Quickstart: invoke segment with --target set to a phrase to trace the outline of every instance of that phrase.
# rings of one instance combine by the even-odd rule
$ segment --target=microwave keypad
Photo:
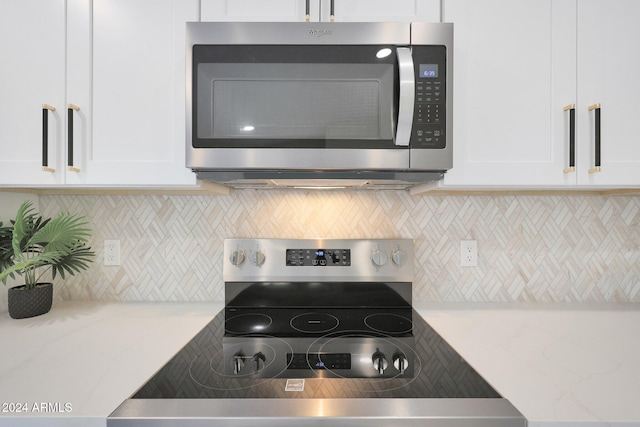
[[[443,102],[442,82],[438,81],[437,82],[433,81],[428,82],[418,81],[416,84],[416,100],[417,104],[428,104],[432,103],[439,104]]]
[[[444,148],[445,144],[444,126],[445,120],[445,101],[443,86],[443,82],[439,80],[432,80],[428,81],[416,81],[416,93],[415,100],[416,104],[414,125],[412,142],[414,147],[425,148]]]

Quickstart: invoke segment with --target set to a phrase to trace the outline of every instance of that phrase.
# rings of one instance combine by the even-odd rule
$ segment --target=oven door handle
[[[399,75],[399,99],[397,128],[394,143],[397,146],[409,146],[413,121],[413,117],[415,100],[415,83],[414,64],[410,48],[401,47],[397,49],[397,55]]]

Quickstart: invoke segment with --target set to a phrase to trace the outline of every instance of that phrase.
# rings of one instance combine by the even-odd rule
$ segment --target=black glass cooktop
[[[229,362],[223,351],[223,340],[225,333],[225,311],[219,314],[143,386],[134,394],[133,399],[234,398],[500,398],[499,394],[469,365],[454,351],[452,347],[429,326],[415,310],[409,309],[408,315],[412,318],[407,331],[407,322],[400,321],[396,335],[407,342],[408,337],[416,358],[410,377],[364,378],[326,378],[326,369],[311,369],[305,372],[304,379],[298,378],[296,370],[286,371],[278,378],[256,378],[249,375],[235,375],[225,370],[225,364]],[[297,320],[302,324],[318,328],[315,335],[333,326],[331,317],[321,318],[312,316],[308,319],[302,311]],[[376,319],[375,315],[369,321],[372,332],[351,330],[346,334],[350,337],[374,333],[377,327],[386,328],[389,322],[384,316]],[[331,358],[340,364],[340,354],[332,354]],[[228,320],[241,313],[227,312]],[[253,338],[261,339],[260,331],[254,331]],[[258,358],[246,363],[265,363]],[[227,322],[228,329],[236,326]],[[238,335],[231,330],[227,335]],[[315,353],[307,359],[318,357]],[[276,339],[288,340],[288,336]],[[270,326],[264,318],[264,325]]]

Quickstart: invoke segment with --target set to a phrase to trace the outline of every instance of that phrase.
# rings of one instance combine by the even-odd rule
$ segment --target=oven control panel
[[[296,239],[238,238],[224,240],[223,271],[223,280],[227,282],[276,281],[315,281],[328,282],[333,281],[346,282],[413,282],[413,266],[414,242],[410,239]]]
[[[346,370],[351,369],[351,354],[347,353],[310,353],[286,353],[287,365],[286,369],[303,369],[317,369],[322,370],[327,369]]]
[[[351,266],[351,253],[350,249],[286,249],[286,266]]]
[[[252,335],[232,337],[223,336],[223,349],[224,371],[226,375],[244,378],[412,378],[420,365],[416,360],[414,336],[394,337],[383,337],[367,336],[366,330],[361,334],[335,334],[323,337],[308,337],[300,336],[283,338],[270,336]]]

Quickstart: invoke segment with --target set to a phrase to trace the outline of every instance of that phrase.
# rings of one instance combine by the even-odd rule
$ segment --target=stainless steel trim
[[[366,425],[373,427],[422,427],[426,425],[433,427],[471,426],[482,427],[526,427],[526,419],[506,399],[451,399],[447,398],[427,399],[412,398],[376,399],[275,399],[130,399],[121,404],[107,419],[107,427],[128,427],[145,426],[172,427],[178,424],[184,427],[201,427],[210,424],[214,420],[217,427],[247,427],[314,426],[353,427]]]
[[[397,57],[399,70],[399,104],[397,128],[394,143],[397,146],[409,146],[413,121],[415,102],[415,76],[413,59],[409,48],[401,47],[397,49]]]
[[[256,149],[246,148],[228,149],[218,148],[216,149],[206,149],[188,150],[187,167],[195,169],[252,169],[256,168],[283,169],[369,169],[382,170],[409,169],[409,151],[396,149],[300,149]]]
[[[187,22],[186,27],[187,50],[198,44],[211,44],[213,40],[217,45],[236,45],[240,44],[255,45],[276,45],[280,44],[291,45],[374,45],[379,44],[410,45],[410,23],[372,23],[328,22],[306,23],[302,22],[280,23],[255,22],[250,23],[224,22]]]

